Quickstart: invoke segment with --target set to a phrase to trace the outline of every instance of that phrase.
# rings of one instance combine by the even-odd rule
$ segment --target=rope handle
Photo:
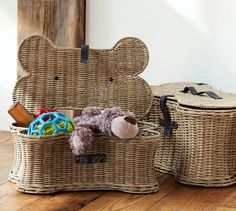
[[[206,94],[210,97],[214,99],[224,99],[213,92],[211,91],[205,91],[197,92],[197,91],[194,87],[190,86],[189,87],[185,87],[184,90],[183,90],[180,92],[187,93],[189,92],[193,95],[199,95]]]

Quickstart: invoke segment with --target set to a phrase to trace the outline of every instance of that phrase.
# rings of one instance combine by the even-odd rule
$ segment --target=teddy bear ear
[[[24,71],[29,72],[30,70],[30,66],[33,65],[34,61],[36,61],[35,59],[39,57],[47,48],[49,46],[53,48],[54,48],[54,44],[47,38],[43,36],[37,35],[33,35],[23,40],[19,47],[18,56],[19,61],[22,66],[24,70]]]
[[[137,75],[144,71],[148,63],[149,59],[149,53],[147,47],[144,42],[139,39],[135,37],[128,37],[122,39],[117,42],[113,49],[113,54],[115,71],[122,72],[126,72],[128,76],[129,75]]]

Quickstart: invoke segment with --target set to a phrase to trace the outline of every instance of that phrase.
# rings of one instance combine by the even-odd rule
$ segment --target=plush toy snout
[[[136,119],[134,117],[130,116],[125,116],[124,119],[125,121],[133,125],[136,125],[137,123]]]
[[[132,138],[137,135],[138,132],[138,128],[136,119],[132,116],[131,116],[127,115],[129,116],[124,116],[118,117],[114,119],[113,120],[111,126],[111,130],[115,136],[116,136],[123,139],[128,139]]]

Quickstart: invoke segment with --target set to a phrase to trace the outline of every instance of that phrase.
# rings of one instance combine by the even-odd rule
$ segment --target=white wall
[[[87,41],[91,47],[96,48],[112,47],[115,42],[119,39],[126,36],[135,36],[140,38],[145,42],[149,49],[150,57],[150,61],[146,71],[141,75],[152,85],[166,82],[177,81],[190,81],[205,82],[211,85],[224,90],[236,93],[236,0],[150,0],[146,1],[142,0],[101,0],[97,1],[91,0],[87,0]]]
[[[135,36],[143,40],[148,45],[150,56],[150,61],[146,71],[141,75],[152,85],[166,82],[177,81],[190,81],[205,82],[223,90],[236,93],[236,0],[150,0],[146,1],[142,0],[87,0],[87,43],[89,43],[91,48],[110,48],[118,40],[123,37],[130,36]],[[11,94],[16,78],[16,14],[17,0],[0,1],[0,74],[0,130],[8,130],[10,123],[14,120],[7,114],[7,110],[12,103]]]
[[[13,119],[8,115],[7,111],[12,104],[12,93],[15,81],[16,81],[16,66],[17,62],[16,58],[17,52],[17,33],[16,16],[17,0],[11,0],[3,1],[5,0],[0,0],[0,130],[9,130],[9,126]]]

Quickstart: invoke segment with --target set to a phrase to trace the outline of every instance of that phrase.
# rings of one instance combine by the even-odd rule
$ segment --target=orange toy
[[[33,115],[21,104],[19,102],[15,102],[9,109],[8,112],[13,118],[15,120],[19,127],[28,127],[29,125],[34,119]]]

